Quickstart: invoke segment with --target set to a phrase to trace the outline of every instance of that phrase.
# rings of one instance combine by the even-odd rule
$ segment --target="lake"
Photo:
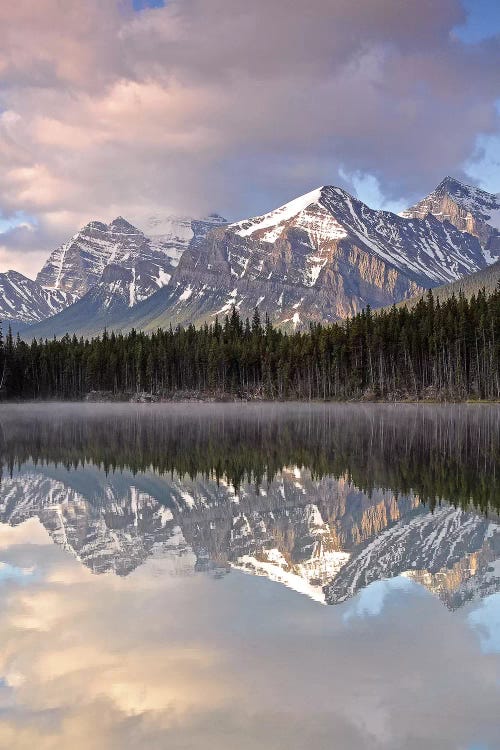
[[[495,750],[500,744],[500,407],[483,405],[368,405],[194,404],[160,405],[0,405],[0,747],[14,750],[109,749],[326,750]]]

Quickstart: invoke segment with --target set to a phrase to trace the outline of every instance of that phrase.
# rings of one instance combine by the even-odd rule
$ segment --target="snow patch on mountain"
[[[279,236],[281,227],[292,219],[297,219],[296,224],[300,226],[300,221],[303,216],[306,209],[314,204],[318,204],[321,196],[322,188],[318,188],[285,204],[278,208],[264,215],[255,217],[231,225],[228,227],[242,237],[250,236],[259,231],[259,238],[264,241],[269,242],[275,242]]]
[[[500,230],[500,193],[494,194],[472,185],[466,184],[447,176],[433,192],[414,206],[401,212],[402,217],[410,218],[417,213],[423,218],[428,212],[449,220],[453,218],[448,214],[435,209],[436,202],[439,197],[446,194],[453,199],[455,203],[469,212],[478,216],[495,228]]]
[[[0,275],[0,320],[13,320],[27,324],[38,322],[57,313],[75,300],[75,295],[58,290],[50,290],[46,289],[36,282],[15,271],[8,271]]]
[[[325,552],[321,555],[304,563],[290,566],[282,554],[277,548],[267,550],[258,557],[245,554],[232,564],[233,568],[253,575],[266,577],[270,580],[277,582],[324,605],[326,604],[325,596],[322,585],[325,578],[333,578],[349,558],[349,554],[341,551]]]

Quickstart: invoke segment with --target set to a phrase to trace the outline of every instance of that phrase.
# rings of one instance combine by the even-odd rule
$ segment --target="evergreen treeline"
[[[367,494],[379,488],[388,489],[403,497],[412,492],[431,506],[440,501],[484,510],[500,510],[500,407],[488,405],[439,406],[342,404],[304,406],[300,404],[283,406],[251,405],[243,411],[235,405],[221,406],[199,405],[194,409],[180,405],[132,409],[100,404],[80,406],[64,405],[49,408],[36,406],[6,407],[0,416],[0,467],[12,474],[16,467],[28,463],[62,466],[69,470],[90,464],[109,472],[129,470],[134,473],[157,474],[223,479],[237,487],[247,482],[259,485],[271,480],[286,467],[298,466],[309,470],[314,480],[325,477],[344,478]]]
[[[0,389],[6,399],[81,399],[91,391],[108,392],[116,396],[144,392],[166,397],[181,393],[218,396],[224,398],[238,397],[280,399],[364,399],[435,398],[457,400],[469,398],[500,399],[500,286],[489,297],[483,290],[468,300],[463,294],[440,303],[431,292],[412,309],[394,307],[374,315],[369,308],[347,321],[332,325],[311,324],[308,332],[287,333],[273,327],[267,319],[263,324],[256,309],[252,320],[242,320],[235,309],[224,321],[205,326],[159,330],[151,335],[133,331],[126,335],[105,334],[92,340],[66,336],[61,340],[24,342],[10,333],[0,340]]]

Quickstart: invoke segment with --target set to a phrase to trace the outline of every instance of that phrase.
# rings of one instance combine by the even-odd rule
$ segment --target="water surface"
[[[0,748],[191,748],[246,749],[363,748],[467,750],[499,748],[500,552],[500,409],[493,406],[331,406],[211,405],[78,406],[50,404],[0,407]]]

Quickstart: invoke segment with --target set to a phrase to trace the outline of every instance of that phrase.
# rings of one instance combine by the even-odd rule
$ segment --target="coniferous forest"
[[[154,398],[191,397],[327,400],[362,399],[366,400],[437,399],[441,400],[500,399],[500,286],[491,296],[482,291],[470,299],[458,295],[440,303],[430,291],[414,308],[399,307],[374,313],[368,308],[349,320],[330,325],[312,324],[307,332],[288,333],[272,327],[268,320],[261,321],[257,309],[251,320],[241,318],[235,308],[225,319],[206,326],[160,330],[150,335],[133,331],[127,334],[106,333],[92,340],[67,336],[59,340],[24,342],[7,331],[0,339],[0,392],[3,399],[82,399],[92,394],[106,398],[130,398],[137,394],[149,394]]]

